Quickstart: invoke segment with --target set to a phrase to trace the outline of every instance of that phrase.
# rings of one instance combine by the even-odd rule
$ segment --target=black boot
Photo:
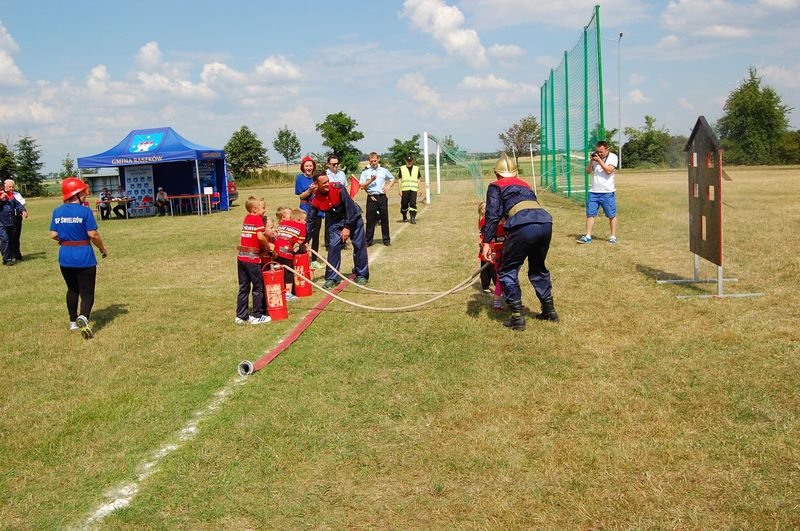
[[[540,300],[541,304],[542,312],[536,316],[536,319],[556,322],[560,321],[558,315],[554,307],[554,302],[552,297]]]
[[[511,303],[507,303],[512,316],[503,321],[503,325],[514,330],[525,330],[525,320],[521,313],[522,309],[521,301]]]

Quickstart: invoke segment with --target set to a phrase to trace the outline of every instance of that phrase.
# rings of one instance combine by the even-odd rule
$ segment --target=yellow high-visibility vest
[[[419,185],[419,166],[413,165],[409,173],[409,168],[405,165],[400,167],[401,187],[401,191],[418,191]]]

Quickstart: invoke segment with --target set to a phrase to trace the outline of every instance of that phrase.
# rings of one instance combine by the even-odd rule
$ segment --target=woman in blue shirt
[[[69,330],[80,330],[85,339],[93,338],[93,333],[89,325],[89,319],[94,300],[97,261],[91,246],[91,242],[99,249],[103,258],[107,256],[108,252],[97,230],[97,224],[91,209],[83,204],[89,194],[87,186],[82,180],[70,176],[62,181],[62,195],[64,204],[55,209],[53,213],[50,228],[50,236],[59,243],[59,265],[67,287],[66,302],[69,315]],[[80,314],[77,312],[80,298]]]

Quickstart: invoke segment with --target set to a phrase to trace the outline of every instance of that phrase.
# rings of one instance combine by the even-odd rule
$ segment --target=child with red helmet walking
[[[249,323],[255,325],[271,322],[271,318],[265,313],[263,278],[261,272],[261,254],[263,249],[267,249],[269,244],[267,231],[263,218],[266,207],[265,202],[251,195],[247,200],[245,206],[248,213],[245,217],[243,222],[237,258],[237,266],[239,285],[237,300],[236,317],[234,323],[238,325]],[[252,295],[252,312],[248,314],[248,304]]]

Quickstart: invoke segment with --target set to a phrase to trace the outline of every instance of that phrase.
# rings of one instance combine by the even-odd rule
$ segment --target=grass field
[[[94,341],[69,332],[55,244],[46,237],[54,199],[31,200],[21,243],[26,260],[0,272],[6,290],[0,308],[6,326],[0,365],[0,529],[82,527],[119,486],[140,480],[130,504],[95,522],[99,527],[222,529],[284,528],[691,528],[780,529],[800,527],[800,261],[796,233],[800,223],[800,169],[728,168],[734,182],[724,184],[726,277],[739,277],[726,291],[767,293],[758,299],[676,300],[676,294],[713,293],[714,286],[657,286],[656,278],[690,277],[685,171],[619,174],[620,244],[608,245],[606,220],[597,222],[595,243],[579,247],[574,241],[584,230],[583,207],[548,193],[541,198],[556,220],[549,260],[560,324],[529,321],[526,332],[507,331],[476,287],[413,313],[369,314],[334,301],[293,346],[260,372],[237,384],[236,363],[257,358],[283,338],[320,296],[290,306],[290,319],[257,327],[233,325],[236,288],[235,250],[244,208],[211,215],[101,222],[100,231],[111,253],[99,266]],[[371,247],[371,287],[390,289],[448,289],[477,269],[476,203],[470,182],[450,182],[421,212],[418,226],[392,224],[393,247]],[[401,306],[419,298],[367,295],[348,288],[342,294],[364,304]],[[241,190],[266,196],[270,212],[280,204],[294,205],[291,189]],[[523,281],[524,303],[537,310],[533,290]],[[392,222],[398,218],[398,198],[392,197]],[[217,404],[214,396],[224,388],[229,395]],[[702,275],[712,277],[716,270],[706,263]],[[143,463],[158,463],[142,476]]]

